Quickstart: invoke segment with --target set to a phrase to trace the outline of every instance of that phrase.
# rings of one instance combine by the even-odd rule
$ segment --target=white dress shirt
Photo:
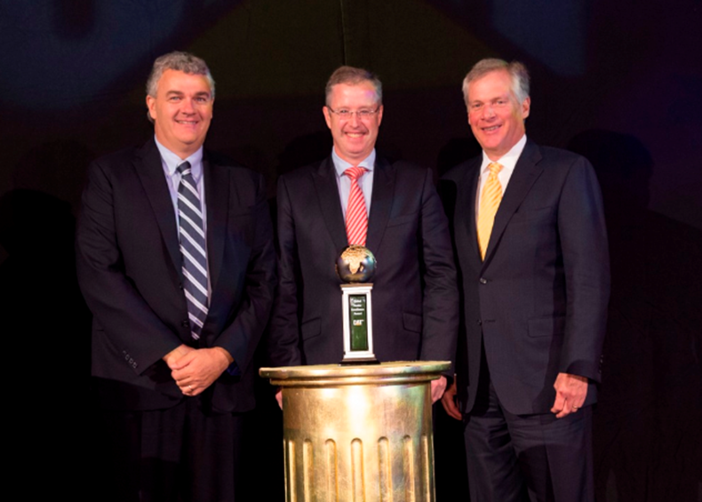
[[[505,193],[510,179],[515,168],[516,164],[524,149],[527,141],[525,134],[503,157],[496,161],[503,166],[502,170],[498,173],[498,179],[501,183],[503,197]],[[475,214],[477,220],[480,204],[480,200],[484,186],[490,173],[488,167],[493,161],[488,158],[487,154],[483,151],[482,158],[483,156],[480,172],[476,197]]]

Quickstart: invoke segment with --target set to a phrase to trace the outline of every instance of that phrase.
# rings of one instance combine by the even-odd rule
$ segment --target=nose
[[[487,119],[491,118],[496,115],[495,114],[492,104],[486,104],[483,108],[483,117]]]
[[[357,127],[360,121],[359,117],[358,116],[358,112],[352,112],[349,122],[353,127]]]
[[[194,113],[195,107],[192,99],[188,98],[182,100],[182,107],[181,111],[185,113]]]

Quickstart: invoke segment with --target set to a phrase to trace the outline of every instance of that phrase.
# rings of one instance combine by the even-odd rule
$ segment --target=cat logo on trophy
[[[341,285],[342,297],[344,352],[344,358],[340,364],[380,364],[373,352],[372,317],[371,291],[374,284],[369,282],[375,273],[376,265],[376,260],[372,252],[363,246],[353,245],[346,248],[336,260],[336,269],[338,276],[346,283]]]

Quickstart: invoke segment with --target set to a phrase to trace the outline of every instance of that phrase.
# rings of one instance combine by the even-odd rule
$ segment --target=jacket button
[[[479,319],[478,318],[477,323],[480,327],[482,325],[482,321],[483,320]]]
[[[486,279],[482,277],[479,280],[480,284],[483,284],[484,285],[488,283],[487,279]]]
[[[184,320],[181,322],[181,326],[184,328],[188,328],[189,326],[189,322],[188,320]]]

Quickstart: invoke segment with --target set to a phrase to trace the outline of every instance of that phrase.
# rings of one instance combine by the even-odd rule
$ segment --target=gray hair
[[[146,88],[147,95],[156,98],[158,82],[166,70],[171,70],[180,71],[189,74],[203,75],[208,81],[212,98],[214,98],[215,92],[215,83],[209,70],[204,60],[186,52],[174,51],[161,56],[155,60],[150,74],[147,81]]]
[[[511,91],[519,103],[523,103],[525,99],[529,97],[530,83],[530,79],[526,66],[516,60],[509,63],[503,60],[494,58],[487,58],[480,61],[474,65],[463,81],[462,89],[464,96],[464,101],[468,104],[468,93],[470,84],[474,81],[494,71],[504,70],[508,72],[512,80]]]
[[[327,107],[329,104],[333,86],[339,84],[357,85],[363,82],[370,82],[374,87],[377,98],[377,103],[382,105],[382,83],[375,74],[364,69],[348,66],[341,66],[332,73],[326,85],[325,92]]]

